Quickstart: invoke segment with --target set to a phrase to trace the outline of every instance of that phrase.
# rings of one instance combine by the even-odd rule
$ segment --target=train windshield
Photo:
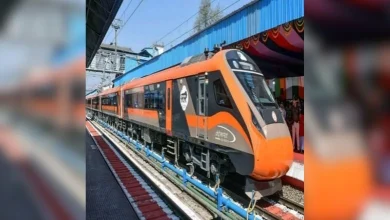
[[[258,107],[277,107],[276,103],[270,90],[268,86],[265,81],[263,76],[259,74],[242,71],[234,71],[241,84],[251,99],[254,104]]]

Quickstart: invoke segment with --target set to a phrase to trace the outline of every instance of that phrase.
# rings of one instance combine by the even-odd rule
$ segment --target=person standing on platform
[[[299,148],[300,153],[304,153],[304,112],[303,108],[301,108],[300,121],[300,127],[299,131],[300,141],[300,150]]]
[[[286,111],[284,107],[284,105],[281,101],[280,105],[280,109],[281,109],[284,120],[286,120]]]
[[[299,139],[300,123],[299,125],[300,117],[300,110],[298,106],[298,99],[297,101],[295,97],[293,101],[292,114],[293,123],[292,128],[292,137],[294,148],[297,152],[298,151],[300,147],[299,143],[300,143]],[[296,146],[295,144],[296,142]]]
[[[293,122],[292,117],[291,104],[290,102],[286,102],[286,121],[291,137],[292,135],[292,126]]]

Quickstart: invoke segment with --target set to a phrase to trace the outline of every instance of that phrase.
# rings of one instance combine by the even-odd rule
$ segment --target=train
[[[133,80],[122,85],[107,89],[97,94],[87,96],[85,100],[87,112],[93,118],[98,118],[113,126],[117,129],[155,149],[160,149],[165,155],[169,155],[174,163],[184,162],[192,176],[195,169],[205,172],[208,178],[222,182],[228,174],[235,173],[245,178],[245,193],[250,197],[254,191],[256,199],[274,194],[281,190],[282,186],[280,178],[288,172],[293,160],[293,147],[289,131],[280,109],[264,79],[264,75],[254,61],[246,54],[240,50],[234,49],[220,50],[204,53],[186,58],[182,63],[167,69]]]
[[[85,110],[84,99],[85,95],[85,56],[82,55],[58,67],[48,67],[35,69],[28,73],[22,82],[9,94],[19,101],[13,103],[13,106],[23,115],[36,120],[40,123],[46,125],[59,133],[73,135],[76,133],[83,134]]]

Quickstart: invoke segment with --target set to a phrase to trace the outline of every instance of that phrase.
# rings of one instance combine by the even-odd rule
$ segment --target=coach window
[[[144,94],[144,101],[145,109],[149,109],[150,107],[150,93],[149,91],[145,91]]]
[[[109,99],[105,97],[103,98],[102,99],[102,105],[109,105]]]
[[[94,106],[94,108],[97,108],[97,105],[99,105],[99,101],[98,97],[94,98],[93,97],[92,103]]]
[[[141,94],[137,93],[134,93],[133,96],[133,108],[140,108],[139,105],[140,105],[139,102],[139,95]]]
[[[132,94],[126,94],[125,97],[125,106],[128,107],[132,107]]]
[[[134,93],[130,95],[131,99],[131,103],[130,107],[134,108],[138,108],[138,93]]]
[[[117,95],[116,94],[112,96],[111,99],[111,105],[115,105],[113,106],[117,105]]]
[[[161,109],[159,110],[165,109],[165,95],[164,91],[157,91],[157,101],[156,99],[157,105],[157,109]]]
[[[114,96],[110,98],[111,104],[109,105],[116,105],[116,96]]]
[[[232,108],[232,106],[229,98],[225,90],[221,80],[220,81],[219,79],[214,82],[214,91],[216,102],[218,105],[223,106],[228,108]]]
[[[153,108],[156,109],[160,109],[161,104],[162,102],[161,95],[159,91],[154,91],[154,99]]]
[[[136,108],[144,108],[144,93],[142,92],[138,93],[137,94],[138,98],[137,102],[137,106],[139,106]]]
[[[145,91],[144,95],[145,99],[145,108],[148,109],[155,109],[156,107],[157,101],[156,103],[157,99],[157,95],[156,91]]]
[[[153,91],[150,95],[150,108],[152,109],[156,109],[157,105],[158,98],[157,91]]]

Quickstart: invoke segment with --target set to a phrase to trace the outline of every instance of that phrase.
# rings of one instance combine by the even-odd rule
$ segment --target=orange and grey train
[[[269,89],[260,70],[252,59],[241,50],[222,50],[212,55],[203,54],[185,59],[180,65],[129,82],[119,87],[112,88],[87,99],[88,106],[96,116],[100,117],[144,142],[162,146],[166,154],[172,154],[176,160],[183,160],[187,163],[205,171],[210,178],[217,175],[223,180],[225,175],[229,173],[238,173],[246,178],[246,193],[256,190],[259,197],[270,195],[281,189],[280,177],[286,174],[291,165],[293,157],[293,148],[288,128],[283,118],[282,114]]]

